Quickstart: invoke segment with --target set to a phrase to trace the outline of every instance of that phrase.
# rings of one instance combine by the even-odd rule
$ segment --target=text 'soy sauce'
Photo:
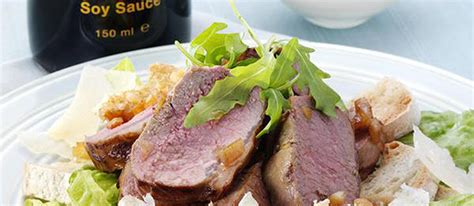
[[[78,63],[104,56],[125,51],[161,45],[170,44],[177,40],[184,42],[189,40],[190,30],[190,0],[28,0],[28,19],[30,43],[34,58],[41,66],[49,72],[53,72]]]

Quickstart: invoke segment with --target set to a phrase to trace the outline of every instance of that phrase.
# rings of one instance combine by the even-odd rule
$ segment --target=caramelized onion
[[[346,196],[345,192],[341,191],[339,191],[329,196],[328,198],[330,201],[330,206],[340,206],[344,205]]]
[[[72,152],[73,156],[79,159],[89,160],[90,158],[88,153],[85,147],[85,146],[84,142],[79,142],[73,147]]]
[[[360,98],[362,99],[358,99],[354,102],[354,106],[351,111],[352,115],[351,121],[353,129],[356,131],[362,130],[366,130],[370,125],[373,118],[372,111],[371,107],[369,103],[365,98]]]
[[[227,167],[233,164],[244,152],[244,143],[242,139],[240,137],[239,139],[230,144],[226,147],[218,151],[218,154],[217,154],[220,161]]]

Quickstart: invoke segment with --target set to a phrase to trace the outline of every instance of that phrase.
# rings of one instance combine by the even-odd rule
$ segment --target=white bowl
[[[376,14],[382,11],[394,2],[396,0],[281,0],[293,9],[304,16],[306,19],[314,24],[324,27],[338,29],[354,27],[363,23]]]

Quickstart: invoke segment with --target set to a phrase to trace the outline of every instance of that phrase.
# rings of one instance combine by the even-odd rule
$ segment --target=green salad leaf
[[[299,47],[298,39],[292,38],[287,44],[283,45],[281,54],[277,57],[275,66],[279,69],[275,69],[271,76],[270,86],[274,88],[284,87],[285,84],[287,84],[289,79],[293,79],[298,73],[293,67],[295,62],[296,56],[294,51]]]
[[[243,105],[246,103],[250,92],[253,88],[257,86],[264,89],[268,87],[270,77],[275,59],[267,56],[248,66],[237,67],[230,71],[232,75],[216,82],[214,86],[211,90],[208,95],[201,97],[198,102],[194,104],[185,119],[184,124],[185,128],[191,128],[205,123],[208,121],[220,118],[222,116],[234,108],[236,104]]]
[[[399,141],[407,145],[413,146],[414,144],[414,139],[413,141],[414,135],[413,137],[413,132],[411,132],[409,133],[397,140],[398,141]]]
[[[299,47],[294,47],[293,51],[296,57],[295,66],[298,71],[299,69],[300,76],[296,82],[296,84],[300,90],[308,88],[311,96],[312,96],[316,103],[315,108],[321,111],[325,114],[332,117],[336,116],[336,105],[343,109],[341,97],[331,88],[325,83],[322,79],[331,77],[326,73],[319,69],[316,65],[311,62],[310,57],[310,53],[315,51],[313,49],[305,47],[300,45]]]
[[[116,71],[118,71],[131,72],[135,74],[136,72],[134,65],[130,58],[126,57],[127,58],[122,59],[118,64],[111,69],[111,70]],[[138,76],[138,74],[136,78],[136,84],[141,86],[142,82]]]
[[[268,133],[275,128],[278,124],[281,118],[284,109],[288,109],[289,105],[288,101],[279,90],[273,89],[266,89],[268,90],[264,90],[261,94],[262,97],[267,100],[267,104],[268,104],[265,114],[270,117],[270,120],[265,127],[261,130],[257,136],[257,137],[261,137],[263,135]]]
[[[235,61],[238,57],[240,55],[245,52],[248,46],[244,44],[239,33],[229,33],[227,34],[217,33],[227,28],[227,24],[219,22],[216,22],[207,28],[190,43],[190,53],[176,40],[175,44],[178,48],[187,58],[193,65],[202,66],[224,65],[228,68],[233,68]]]
[[[430,206],[463,206],[474,205],[474,194],[459,194],[461,195],[456,195],[442,200],[430,202]]]
[[[435,141],[441,147],[448,149],[457,167],[459,167],[467,171],[470,164],[474,163],[474,110],[469,110],[459,114],[449,111],[440,113],[427,111],[421,111],[421,118],[419,128],[424,134]],[[409,133],[398,140],[405,144],[413,146],[413,133]]]
[[[96,205],[117,205],[119,196],[119,191],[117,187],[117,175],[112,173],[106,173],[89,166],[84,167],[84,168],[74,171],[71,176],[69,180],[70,185],[67,191],[73,205],[81,206]]]
[[[25,198],[24,206],[62,206],[65,204],[58,203],[60,202],[52,201],[44,201],[34,198],[27,198],[26,200]]]
[[[422,111],[421,119],[419,127],[423,133],[435,141],[439,145],[444,148],[448,149],[456,165],[462,169],[467,170],[470,164],[474,163],[474,110],[463,111],[463,114],[457,114],[453,112],[447,112],[439,113]]]
[[[135,72],[135,68],[133,64],[133,63],[130,58],[126,57],[127,58],[122,59],[117,65],[112,68],[112,70],[120,71]]]
[[[236,6],[234,0],[229,0],[232,10],[234,14],[241,23],[243,26],[247,31],[247,32],[250,36],[255,42],[257,44],[256,49],[257,52],[260,57],[264,56],[265,51],[263,50],[265,49],[263,45],[260,41],[255,33],[247,22],[241,15]],[[268,45],[272,45],[270,41]]]
[[[228,26],[222,23],[214,23],[194,39],[191,43],[189,52],[185,50],[183,46],[176,42],[177,46],[192,64],[199,66],[210,66],[223,65],[230,69],[230,75],[223,79],[216,82],[211,90],[207,95],[202,97],[193,106],[185,118],[184,127],[191,128],[203,124],[209,121],[218,119],[227,113],[237,105],[244,105],[247,101],[252,90],[256,87],[261,88],[261,99],[267,102],[266,115],[271,119],[258,136],[259,137],[271,131],[279,122],[282,114],[288,107],[288,97],[294,95],[292,90],[295,85],[302,90],[308,90],[315,101],[315,108],[330,116],[336,116],[336,107],[344,109],[340,96],[322,80],[330,77],[330,75],[322,71],[310,61],[310,55],[314,50],[300,44],[296,37],[289,40],[276,40],[274,36],[264,44],[262,43],[236,8],[234,1],[230,0],[231,7],[235,15],[247,31],[256,44],[255,49],[259,58],[252,57],[244,60],[236,60],[242,53],[248,50],[248,46],[243,43],[241,35],[234,33],[227,34],[219,33]]]
[[[420,128],[423,132],[426,135],[433,139],[436,139],[445,134],[450,130],[451,130],[458,120],[459,116],[457,113],[449,111],[441,113],[437,113],[433,112],[423,111],[421,114]]]

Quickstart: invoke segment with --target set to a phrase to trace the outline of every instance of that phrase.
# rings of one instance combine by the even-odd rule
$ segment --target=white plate
[[[64,110],[70,102],[79,79],[80,73],[84,64],[91,64],[107,68],[111,68],[121,59],[128,56],[132,59],[141,76],[145,76],[148,65],[158,62],[180,65],[184,63],[184,58],[174,46],[165,46],[124,53],[100,59],[77,65],[41,78],[10,93],[0,98],[1,133],[0,146],[1,175],[0,184],[0,197],[1,205],[22,205],[21,182],[23,166],[25,162],[47,163],[55,160],[54,157],[34,155],[25,149],[16,139],[15,134],[20,131],[30,130],[35,131],[45,131]],[[412,91],[423,110],[450,110],[458,112],[474,107],[474,82],[437,68],[399,57],[366,50],[327,44],[303,42],[306,46],[314,47],[316,51],[312,57],[318,66],[333,76],[328,82],[346,100],[350,99],[363,90],[373,85],[376,81],[385,76],[390,76],[396,78],[406,84]]]

